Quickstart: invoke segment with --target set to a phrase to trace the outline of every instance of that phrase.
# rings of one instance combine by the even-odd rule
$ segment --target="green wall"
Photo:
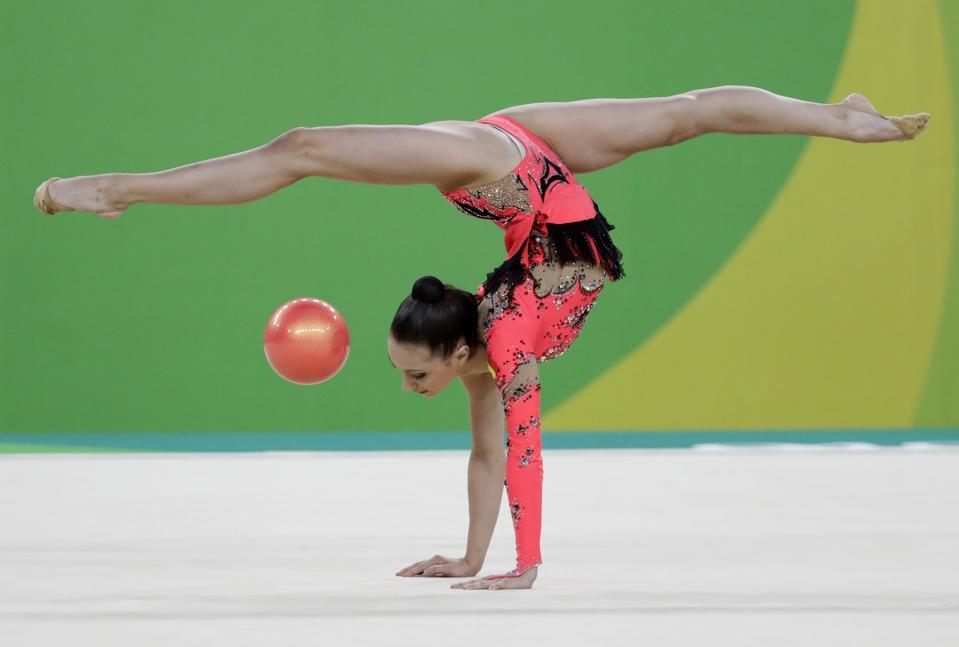
[[[829,101],[857,9],[852,0],[793,3],[790,7],[763,1],[718,3],[702,0],[684,3],[558,2],[284,2],[255,7],[223,2],[17,4],[5,7],[1,28],[5,176],[0,191],[3,209],[0,425],[14,451],[52,433],[370,431],[445,430],[466,428],[465,395],[455,387],[429,401],[403,392],[385,353],[388,321],[415,278],[430,273],[472,290],[503,257],[500,230],[456,211],[431,187],[369,186],[312,177],[253,204],[217,207],[135,205],[117,222],[74,213],[43,217],[31,205],[33,190],[46,177],[153,171],[256,147],[292,127],[357,123],[419,123],[443,119],[472,119],[513,104],[582,98],[659,96],[724,84],[752,85],[814,101]],[[628,278],[607,290],[577,345],[562,359],[543,366],[545,412],[559,409],[668,323],[718,271],[766,214],[809,143],[806,138],[710,136],[636,156],[613,168],[579,177],[616,228]],[[313,387],[292,386],[271,373],[260,343],[267,317],[280,303],[302,295],[324,298],[343,312],[354,340],[348,364],[335,380]],[[916,428],[957,427],[957,339],[941,333]],[[956,85],[957,21],[952,7],[942,10],[953,81]],[[943,301],[943,321],[956,322],[959,278],[953,268]],[[878,109],[907,113],[927,108],[906,102]],[[729,420],[696,429],[730,429]]]

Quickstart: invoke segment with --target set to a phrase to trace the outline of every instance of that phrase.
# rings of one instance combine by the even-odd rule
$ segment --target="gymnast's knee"
[[[323,149],[323,142],[326,138],[327,127],[295,127],[283,133],[263,146],[266,152],[282,160],[284,166],[297,171],[301,174],[311,174],[313,166],[317,163]]]

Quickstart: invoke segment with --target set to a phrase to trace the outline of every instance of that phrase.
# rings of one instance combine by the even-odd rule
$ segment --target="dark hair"
[[[399,306],[390,328],[391,335],[397,342],[427,346],[433,355],[445,359],[451,356],[460,342],[470,346],[471,354],[481,345],[478,330],[478,308],[475,296],[468,292],[444,283],[434,276],[423,276],[413,284],[411,293]]]

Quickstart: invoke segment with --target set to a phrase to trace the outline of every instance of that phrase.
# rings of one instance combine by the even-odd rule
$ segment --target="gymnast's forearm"
[[[505,472],[505,456],[501,451],[495,455],[473,451],[470,455],[468,471],[469,525],[465,562],[478,569],[482,568],[496,523],[501,505]]]

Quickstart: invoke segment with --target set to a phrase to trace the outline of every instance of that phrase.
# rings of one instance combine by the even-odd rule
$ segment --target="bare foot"
[[[852,111],[856,111],[877,116],[883,119],[885,123],[872,119],[863,123],[863,136],[859,141],[872,142],[899,140],[910,140],[914,138],[924,130],[930,118],[929,114],[924,112],[910,115],[886,117],[880,114],[869,100],[860,94],[852,93],[845,98],[839,105],[843,106]],[[894,131],[889,125],[896,127]]]
[[[52,203],[43,200],[42,192],[38,192],[38,201],[43,201],[45,205],[38,204],[39,208],[49,214],[64,210],[90,211],[106,219],[117,219],[129,205],[118,202],[114,197],[109,182],[108,176],[81,176],[73,178],[59,179],[52,182],[47,186],[47,193]]]

